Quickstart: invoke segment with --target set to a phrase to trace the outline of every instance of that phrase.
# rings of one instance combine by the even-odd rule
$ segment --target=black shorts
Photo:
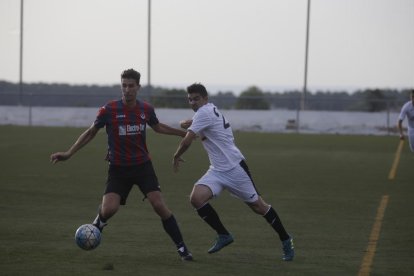
[[[137,185],[145,197],[149,192],[156,191],[160,191],[159,183],[154,169],[151,160],[142,164],[133,166],[116,166],[110,165],[108,171],[108,176],[106,184],[106,188],[104,194],[111,193],[115,193],[121,195],[121,205],[125,205],[128,196],[133,186],[133,185]]]

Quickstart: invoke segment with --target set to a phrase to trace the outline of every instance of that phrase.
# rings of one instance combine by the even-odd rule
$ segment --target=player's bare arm
[[[188,120],[184,120],[180,121],[180,127],[184,129],[188,129],[191,125],[192,124],[192,120],[190,119]]]
[[[173,135],[183,137],[185,137],[186,133],[186,131],[182,131],[184,130],[174,128],[162,123],[155,124],[157,125],[152,126],[152,129],[158,133],[169,135]]]
[[[400,135],[400,139],[403,140],[404,140],[404,137],[402,123],[404,121],[400,120],[398,122],[398,127]]]
[[[191,145],[193,141],[196,137],[196,135],[193,131],[189,130],[185,136],[181,141],[174,155],[173,160],[173,168],[174,172],[178,172],[179,167],[179,163],[184,161],[181,157],[188,149]]]
[[[51,154],[50,159],[50,161],[54,164],[55,164],[60,161],[64,161],[67,160],[80,149],[91,141],[96,135],[96,133],[100,130],[93,125],[91,125],[88,129],[83,132],[76,141],[70,148],[70,149],[65,152],[58,152]]]

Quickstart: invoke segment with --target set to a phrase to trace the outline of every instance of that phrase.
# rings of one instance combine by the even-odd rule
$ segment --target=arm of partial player
[[[187,132],[180,129],[177,129],[169,126],[163,123],[159,123],[153,126],[152,125],[152,129],[158,133],[169,135],[174,135],[182,137],[185,137],[186,133]]]
[[[179,163],[184,161],[181,157],[188,149],[191,145],[193,141],[196,137],[196,135],[193,131],[189,130],[188,130],[185,137],[182,139],[174,155],[173,160],[173,168],[174,172],[178,172],[179,164]]]
[[[73,145],[65,152],[58,152],[51,154],[50,159],[50,161],[54,164],[60,161],[63,161],[67,160],[73,155],[80,149],[91,141],[96,135],[99,130],[99,129],[92,124],[90,127],[81,134]]]

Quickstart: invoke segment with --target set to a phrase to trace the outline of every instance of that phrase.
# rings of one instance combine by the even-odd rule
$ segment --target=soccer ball
[[[99,229],[95,226],[91,224],[85,224],[83,225],[82,225],[76,230],[75,237],[76,244],[81,248],[85,250],[90,250],[94,249],[100,244],[101,238],[101,233]]]

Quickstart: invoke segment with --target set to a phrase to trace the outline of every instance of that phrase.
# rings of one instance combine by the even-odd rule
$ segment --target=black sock
[[[279,217],[274,209],[270,205],[270,208],[266,214],[265,213],[264,217],[267,221],[278,234],[281,241],[287,240],[289,237],[289,236],[282,224],[282,223]]]
[[[203,206],[197,210],[198,215],[209,225],[219,234],[224,235],[229,235],[229,233],[224,226],[220,220],[219,216],[213,208],[209,203],[208,203]]]
[[[102,232],[104,227],[108,224],[106,222],[107,220],[103,218],[100,214],[100,212],[95,219],[92,224],[95,226]]]
[[[168,219],[164,220],[162,220],[163,227],[164,229],[171,238],[178,248],[184,246],[183,238],[179,228],[176,220],[174,216],[172,214]]]

